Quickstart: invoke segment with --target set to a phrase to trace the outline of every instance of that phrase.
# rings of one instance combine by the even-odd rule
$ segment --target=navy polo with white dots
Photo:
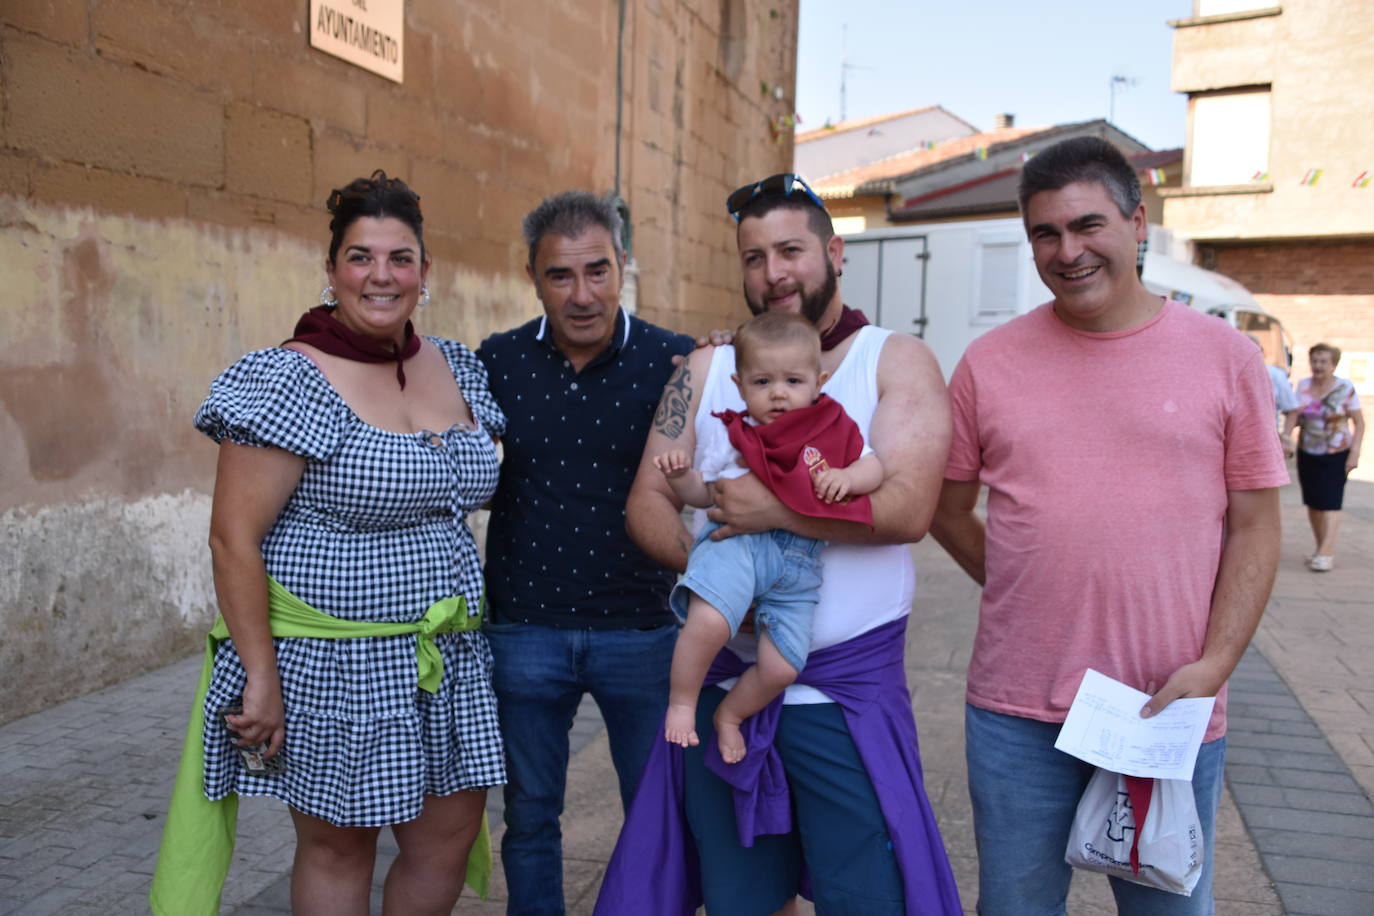
[[[577,373],[554,344],[545,317],[486,338],[477,352],[489,374],[491,391],[508,418],[499,482],[488,527],[485,569],[489,620],[570,628],[619,629],[661,626],[675,621],[666,599],[676,577],[638,550],[625,532],[625,504],[662,391],[673,370],[671,356],[691,352],[693,340],[635,318],[621,310],[609,346]]]

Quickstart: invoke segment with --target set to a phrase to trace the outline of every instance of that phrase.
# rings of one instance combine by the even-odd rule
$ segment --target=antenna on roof
[[[849,62],[847,54],[847,32],[848,26],[846,21],[842,28],[842,52],[840,90],[840,122],[847,120],[847,81],[848,73],[852,70],[871,70],[877,68],[853,64]]]
[[[1129,88],[1139,83],[1136,78],[1114,73],[1109,80],[1109,112],[1108,123],[1115,124],[1114,112],[1117,87]]]

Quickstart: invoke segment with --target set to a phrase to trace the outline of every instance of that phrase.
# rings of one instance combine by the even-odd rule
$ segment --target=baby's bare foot
[[[746,754],[746,748],[740,727],[741,721],[725,713],[722,707],[718,707],[713,721],[721,757],[728,764],[735,764],[744,758]]]
[[[677,744],[683,747],[695,746],[699,744],[699,739],[694,727],[696,711],[694,706],[685,704],[669,704],[665,719],[665,738],[667,742]]]
[[[746,747],[739,727],[731,724],[718,724],[716,729],[720,753],[723,760],[728,764],[737,763],[746,756]]]

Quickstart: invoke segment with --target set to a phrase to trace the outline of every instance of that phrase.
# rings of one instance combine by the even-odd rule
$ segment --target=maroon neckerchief
[[[412,322],[407,321],[404,328],[404,344],[398,348],[390,341],[385,342],[354,331],[336,318],[331,307],[322,305],[311,309],[302,315],[293,332],[293,337],[283,343],[298,342],[306,343],[328,354],[362,362],[379,363],[396,361],[398,382],[403,391],[406,384],[402,361],[415,355],[421,347],[420,338],[415,335]]]
[[[867,495],[856,496],[839,503],[823,503],[815,495],[814,476],[827,467],[846,468],[861,456],[864,442],[861,432],[839,403],[822,393],[814,404],[788,411],[767,424],[755,425],[746,422],[744,413],[730,410],[711,413],[726,425],[730,444],[740,452],[748,467],[780,501],[798,513],[814,517],[856,521],[873,527],[871,503]]]
[[[856,331],[869,323],[865,315],[859,310],[843,305],[839,321],[821,336],[821,349],[826,352],[836,347]]]

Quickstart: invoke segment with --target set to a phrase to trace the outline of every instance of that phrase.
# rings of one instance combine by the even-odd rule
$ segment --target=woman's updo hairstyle
[[[420,246],[421,261],[425,259],[420,198],[400,178],[390,178],[380,169],[373,172],[370,178],[357,178],[342,189],[336,189],[330,192],[326,205],[332,216],[330,224],[331,238],[329,250],[329,263],[334,264],[344,236],[351,224],[361,217],[394,218],[401,220],[413,231]]]

